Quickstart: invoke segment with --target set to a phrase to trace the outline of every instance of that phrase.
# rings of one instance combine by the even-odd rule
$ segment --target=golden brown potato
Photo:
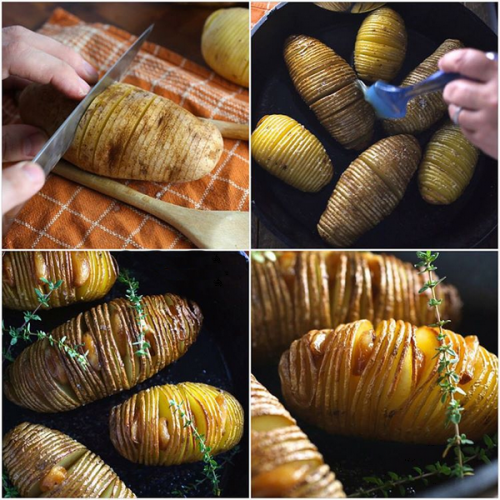
[[[365,100],[362,92],[357,83],[357,76],[348,63],[333,50],[318,40],[308,36],[301,35],[289,37],[285,42],[284,55],[289,72],[295,87],[305,102],[313,111],[321,123],[332,136],[336,140],[347,149],[362,149],[368,145],[372,136],[375,117],[372,107]]]
[[[39,304],[35,289],[46,295],[49,291],[49,286],[40,279],[44,279],[55,283],[61,279],[62,285],[52,292],[49,298],[49,307],[42,306],[46,309],[65,306],[77,302],[86,302],[96,300],[105,296],[115,283],[118,273],[118,266],[114,258],[107,251],[47,251],[17,252],[4,252],[2,260],[2,283],[3,305],[8,308],[18,310],[34,310]]]
[[[249,8],[237,8],[221,9],[216,11],[209,16],[204,25],[201,43],[202,54],[206,62],[215,72],[234,83],[249,88]]]
[[[237,400],[227,392],[206,384],[188,382],[175,385],[156,386],[136,394],[122,404],[113,408],[110,417],[110,438],[117,451],[124,457],[132,462],[148,465],[168,465],[194,462],[203,460],[203,454],[190,426],[186,426],[186,421],[180,414],[180,410],[170,405],[172,400],[179,405],[193,423],[198,432],[205,437],[205,445],[210,447],[212,456],[227,451],[235,446],[241,439],[243,432],[243,409]]]
[[[212,124],[201,120],[168,99],[127,84],[115,83],[94,99],[80,121],[72,144],[64,158],[81,168],[96,174],[115,178],[145,180],[161,182],[184,182],[196,180],[206,175],[216,166],[223,149],[223,141],[219,130]],[[32,84],[21,93],[19,104],[21,116],[24,122],[41,128],[51,136],[78,103],[68,99],[49,85]]]
[[[329,183],[333,175],[333,166],[324,148],[318,139],[303,126],[293,119],[284,115],[270,115],[262,118],[258,123],[256,128],[251,137],[252,155],[257,162],[270,173],[292,186],[305,192],[317,192]]]
[[[4,391],[8,399],[14,403],[38,412],[56,412],[67,411],[130,388],[151,377],[168,365],[182,356],[195,341],[201,327],[202,317],[201,311],[195,303],[169,293],[164,295],[143,297],[142,302],[145,318],[142,330],[146,340],[151,346],[143,356],[137,355],[138,346],[134,345],[138,340],[140,333],[137,314],[127,299],[118,299],[95,307],[60,326],[52,332],[54,339],[59,340],[65,337],[65,343],[72,347],[77,346],[82,355],[88,351],[86,367],[82,365],[56,347],[51,347],[47,340],[39,340],[25,349],[6,370],[4,380]]]
[[[137,498],[134,494],[102,459],[90,451],[84,446],[63,433],[43,426],[29,423],[22,423],[10,431],[3,439],[3,464],[12,482],[23,497],[74,498]]]
[[[455,201],[462,195],[472,178],[479,156],[479,150],[466,139],[458,126],[448,123],[443,126],[433,135],[426,148],[418,173],[419,189],[423,199],[427,202],[433,204],[449,204]]]
[[[315,2],[315,6],[316,5],[327,10],[336,12],[357,13],[365,13],[376,9],[386,4],[384,3],[360,2]]]
[[[420,96],[410,100],[407,106],[407,112],[404,118],[393,120],[384,120],[383,123],[384,130],[390,135],[403,134],[417,134],[427,129],[439,120],[446,112],[447,106],[442,97],[442,91],[438,91]],[[463,45],[459,40],[447,39],[438,48],[435,52],[426,59],[403,80],[401,87],[413,85],[427,78],[438,70],[438,60],[447,53],[463,47]]]
[[[252,288],[251,292],[252,316],[252,361],[256,363],[271,361],[277,358],[290,346],[291,342],[312,329],[331,328],[364,318],[376,323],[386,319],[395,318],[421,325],[433,323],[434,311],[427,305],[431,295],[429,290],[419,294],[426,280],[424,276],[420,275],[411,263],[406,263],[393,256],[372,254],[367,252],[301,251],[275,253],[275,260],[266,259],[261,262],[252,259]],[[462,302],[455,287],[442,282],[438,294],[443,300],[441,307],[442,314],[456,326],[460,320]]]
[[[330,198],[317,226],[320,236],[332,246],[348,248],[365,233],[374,227],[392,212],[402,199],[409,183],[419,164],[421,157],[421,151],[418,141],[411,135],[399,135],[393,137],[385,138],[373,145],[354,160],[341,176]]]
[[[309,422],[333,434],[353,435],[373,439],[432,444],[445,444],[453,432],[445,423],[448,403],[441,403],[442,393],[438,381],[436,350],[440,345],[437,338],[439,330],[428,327],[416,327],[402,321],[384,321],[375,326],[369,321],[362,320],[340,326],[335,330],[314,330],[294,342],[281,358],[279,370],[284,397],[292,412]],[[458,385],[466,394],[454,393],[463,408],[460,430],[473,440],[480,439],[484,434],[496,432],[498,420],[498,358],[480,346],[476,336],[465,337],[446,330],[449,341],[460,359],[453,369],[460,379]]]
[[[251,375],[251,449],[252,497],[278,497],[307,498],[321,497],[332,498],[345,497],[342,486],[328,466],[324,462],[322,456],[297,425],[296,422],[276,398]]]
[[[357,34],[354,53],[354,61],[356,72],[361,79],[371,82],[382,80],[388,82],[396,76],[402,65],[406,54],[407,36],[404,21],[398,13],[389,7],[384,7],[374,11],[365,18]]]

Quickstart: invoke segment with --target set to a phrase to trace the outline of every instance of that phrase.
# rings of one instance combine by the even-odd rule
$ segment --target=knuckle
[[[23,27],[18,25],[13,25],[15,26],[10,26],[4,29],[3,32],[3,36],[8,39],[15,41],[18,41],[23,39],[28,31],[27,29]]]

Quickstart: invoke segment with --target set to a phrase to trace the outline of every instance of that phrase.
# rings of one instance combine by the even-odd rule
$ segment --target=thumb
[[[4,169],[2,173],[2,214],[25,202],[40,190],[45,181],[45,175],[41,167],[35,163],[27,162],[22,162]]]

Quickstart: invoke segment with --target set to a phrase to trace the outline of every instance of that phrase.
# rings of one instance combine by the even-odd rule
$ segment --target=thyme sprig
[[[451,477],[455,475],[453,472],[453,466],[438,461],[422,468],[418,467],[412,467],[416,474],[400,475],[394,472],[388,472],[385,479],[373,476],[362,478],[366,483],[373,484],[373,487],[361,488],[347,497],[354,498],[372,496],[378,493],[382,493],[386,498],[393,492],[398,492],[400,496],[405,496],[409,485],[413,486],[416,482],[421,481],[424,485],[428,485],[430,478],[437,477]],[[465,467],[469,467],[468,463],[479,460],[485,463],[490,463],[490,458],[498,445],[498,438],[496,434],[492,437],[486,435],[483,437],[484,445],[472,446],[466,446],[463,448],[464,458],[463,462]]]
[[[445,426],[453,424],[454,435],[447,440],[447,445],[443,453],[443,459],[448,453],[453,448],[457,461],[451,470],[451,474],[456,477],[462,477],[473,474],[473,468],[464,464],[463,445],[472,445],[473,443],[466,435],[460,432],[460,424],[463,408],[456,398],[456,394],[466,395],[464,391],[458,386],[460,380],[459,376],[455,371],[455,367],[459,360],[459,356],[453,348],[452,342],[442,327],[451,321],[441,319],[439,307],[442,303],[442,299],[437,298],[435,288],[447,278],[445,277],[437,280],[433,279],[433,273],[437,268],[434,263],[439,256],[439,252],[424,251],[426,252],[417,252],[417,257],[421,260],[414,266],[420,269],[419,274],[427,274],[428,280],[420,290],[419,294],[431,290],[431,298],[428,303],[430,307],[434,308],[437,322],[429,326],[438,327],[439,331],[437,338],[440,344],[434,357],[438,359],[438,383],[442,393],[441,404],[447,403]]]
[[[66,343],[66,335],[59,339],[54,338],[52,334],[48,334],[41,330],[31,331],[31,321],[41,321],[41,317],[37,314],[41,307],[49,307],[49,299],[53,292],[59,288],[64,281],[60,280],[55,283],[44,278],[40,280],[48,286],[48,292],[44,294],[37,288],[34,289],[39,303],[34,311],[26,311],[23,313],[24,321],[20,327],[16,328],[12,326],[6,327],[2,322],[2,332],[10,336],[10,340],[8,348],[3,350],[3,359],[13,362],[14,358],[11,353],[12,347],[16,345],[20,340],[29,341],[33,338],[40,340],[48,340],[51,346],[55,346],[70,357],[76,360],[83,368],[87,368],[87,359],[88,351],[83,354],[77,350],[84,346],[81,344],[71,346]]]
[[[135,310],[136,316],[136,322],[139,329],[139,333],[136,341],[132,345],[138,346],[135,352],[137,356],[146,356],[151,345],[146,339],[146,333],[149,327],[146,322],[146,314],[144,310],[142,302],[143,296],[138,294],[139,282],[129,274],[128,270],[124,270],[118,275],[118,280],[122,283],[126,284],[128,288],[126,292],[126,296],[130,303],[130,306]]]
[[[174,400],[169,400],[169,406],[173,409],[174,413],[178,411],[182,419],[184,428],[190,428],[198,444],[200,451],[203,455],[203,460],[204,464],[203,472],[206,478],[212,482],[212,491],[215,496],[220,496],[221,492],[220,487],[220,479],[217,472],[221,467],[212,456],[210,447],[205,444],[205,436],[199,433],[192,419],[183,408],[183,402],[177,402]]]
[[[3,498],[16,498],[20,497],[19,491],[17,489],[11,482],[6,473],[2,473]]]

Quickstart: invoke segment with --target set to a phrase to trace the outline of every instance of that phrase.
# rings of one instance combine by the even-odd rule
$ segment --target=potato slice
[[[354,14],[361,13],[365,13],[376,9],[386,4],[385,3],[365,2],[313,2],[318,6],[327,10],[338,12],[352,13]]]

